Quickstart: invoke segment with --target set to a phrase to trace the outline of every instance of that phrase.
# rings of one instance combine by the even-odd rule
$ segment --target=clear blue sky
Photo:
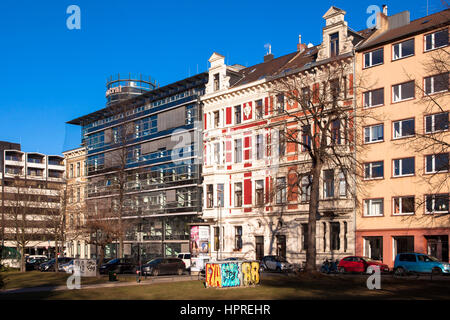
[[[262,62],[266,43],[272,43],[272,52],[276,57],[296,50],[298,34],[302,34],[303,42],[317,44],[321,42],[321,31],[324,24],[322,16],[332,4],[347,11],[346,19],[354,30],[366,29],[367,7],[372,4],[381,5],[387,2],[390,15],[409,9],[412,20],[426,15],[426,0],[415,0],[405,1],[395,0],[378,3],[372,0],[349,1],[345,0],[328,1],[322,0],[311,1],[263,0],[256,1],[240,0],[184,0],[174,1],[130,0],[125,1],[111,0],[1,0],[0,5],[0,111],[0,140],[20,142],[23,150],[55,154],[79,146],[80,140],[80,127],[65,124],[69,120],[105,107],[105,83],[108,76],[115,73],[138,72],[149,75],[164,85],[206,70],[208,57],[215,51],[225,55],[229,64],[237,63],[248,66]],[[81,8],[81,30],[70,30],[66,27],[67,7],[74,4]],[[430,13],[442,10],[441,0],[428,0]]]

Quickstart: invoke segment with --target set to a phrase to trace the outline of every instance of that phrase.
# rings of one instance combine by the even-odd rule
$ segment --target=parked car
[[[439,261],[437,258],[423,254],[419,253],[401,253],[396,256],[394,264],[394,275],[404,275],[408,273],[422,273],[445,274],[450,274],[450,264],[446,262]]]
[[[26,258],[26,262],[37,259],[39,259],[43,260],[48,261],[48,257],[45,255],[28,255]]]
[[[191,260],[191,254],[189,253],[179,253],[178,256],[178,258],[182,260],[185,263],[186,269],[190,270],[191,263],[190,258]]]
[[[278,272],[285,271],[289,271],[293,270],[293,265],[286,260],[285,258],[278,256],[272,255],[268,255],[270,256],[264,256],[261,261],[261,269],[263,270],[278,271]]]
[[[59,271],[68,273],[72,274],[73,272],[74,259],[68,262],[69,263],[61,264],[59,266]]]
[[[39,265],[39,270],[42,272],[51,271],[55,271],[55,265],[56,259],[54,258],[50,260]],[[71,257],[59,257],[58,260],[58,266],[69,262],[74,259]]]
[[[40,264],[41,264],[48,261],[48,258],[46,257],[42,257],[38,258],[33,258],[28,260],[25,265],[27,271],[39,270],[39,268]]]
[[[349,256],[340,260],[338,266],[338,271],[341,273],[350,272],[367,273],[368,266],[378,266],[381,272],[389,272],[389,267],[381,261],[375,260],[367,257],[355,256]]]
[[[137,265],[133,260],[125,258],[119,258],[121,259],[116,258],[118,259],[113,259],[101,265],[99,269],[99,273],[102,274],[106,274],[110,271],[114,272],[118,274],[125,273],[135,273],[137,269]]]
[[[182,275],[186,267],[184,261],[178,258],[156,258],[149,261],[142,266],[143,274],[146,275],[151,275],[156,276],[164,274],[175,274]]]

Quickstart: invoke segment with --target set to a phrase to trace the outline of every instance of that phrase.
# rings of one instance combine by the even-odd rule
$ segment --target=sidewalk
[[[120,282],[120,281],[97,284],[83,285],[82,280],[81,281],[81,286],[80,290],[85,289],[105,288],[118,287],[130,286],[145,285],[149,285],[154,283],[175,282],[185,281],[198,280],[198,276],[188,275],[182,276],[169,276],[147,277],[146,281],[142,276],[140,284],[135,281],[126,281]],[[0,290],[0,295],[4,294],[25,293],[39,292],[58,291],[69,290],[66,285],[61,286],[44,286],[38,287],[20,288],[16,288],[4,290]]]

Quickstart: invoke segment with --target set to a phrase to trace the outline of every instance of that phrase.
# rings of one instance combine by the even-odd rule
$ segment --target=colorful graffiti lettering
[[[237,263],[224,263],[221,265],[222,281],[222,287],[231,287],[238,286],[240,285],[239,272],[239,267]]]
[[[242,263],[242,281],[244,286],[255,285],[259,283],[259,263],[257,262],[246,262]]]
[[[207,263],[205,268],[206,274],[206,285],[209,287],[222,287],[222,283],[221,268],[219,264],[215,264]]]

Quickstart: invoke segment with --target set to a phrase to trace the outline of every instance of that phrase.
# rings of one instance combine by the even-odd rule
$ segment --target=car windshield
[[[379,260],[374,259],[366,257],[363,257],[364,260],[368,262],[379,262]]]
[[[105,264],[113,264],[118,262],[120,260],[118,259],[113,259],[109,261]]]
[[[160,258],[156,258],[151,260],[150,260],[145,264],[151,264],[158,263],[162,260]]]

